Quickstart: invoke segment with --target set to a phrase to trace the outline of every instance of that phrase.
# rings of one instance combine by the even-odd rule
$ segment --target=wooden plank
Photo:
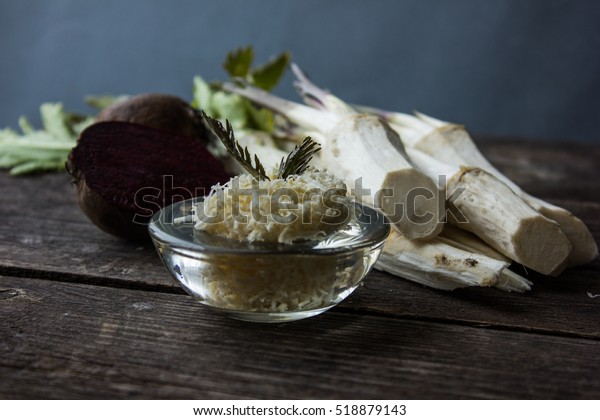
[[[183,293],[163,267],[151,245],[132,244],[110,237],[97,229],[87,221],[76,205],[67,176],[59,175],[14,179],[3,175],[0,179],[4,191],[10,191],[1,198],[0,215],[5,223],[0,225],[0,274],[31,277],[52,278],[68,281]],[[570,270],[557,279],[536,278],[533,292],[523,295],[511,294],[489,289],[467,289],[450,293],[433,290],[375,271],[369,276],[363,287],[341,306],[345,310],[352,310],[418,319],[435,319],[470,324],[485,324],[528,330],[555,331],[567,335],[599,337],[600,313],[597,309],[600,299],[591,299],[586,293],[600,294],[600,261],[589,266]],[[600,204],[560,201],[585,220],[596,236],[600,238]]]
[[[137,282],[144,286],[151,285],[155,287],[172,288],[173,282],[156,269],[154,252],[149,245],[138,245],[134,247],[129,243],[111,237],[91,225],[76,205],[73,192],[67,174],[49,174],[37,177],[12,178],[3,172],[0,176],[0,187],[3,193],[0,197],[0,216],[4,222],[0,227],[0,266],[5,274],[17,274],[12,268],[30,270],[27,274],[38,276],[46,273],[68,273],[87,277],[90,282],[107,277],[114,281]],[[571,210],[589,224],[596,237],[600,237],[600,221],[597,203],[600,204],[600,185],[596,180],[596,164],[600,157],[600,147],[570,145],[534,144],[530,142],[505,140],[480,142],[481,149],[495,164],[527,189]],[[575,201],[583,195],[587,196],[588,202]]]
[[[487,158],[499,169],[519,185],[527,192],[545,199],[567,199],[599,203],[600,191],[600,184],[598,180],[598,162],[600,162],[600,147],[595,145],[585,145],[573,142],[565,143],[549,143],[541,141],[476,137],[478,146]]]
[[[73,189],[66,174],[48,174],[37,177],[12,178],[5,174],[0,174],[0,185],[3,193],[0,197],[0,217],[4,221],[0,226],[0,269],[2,273],[46,277],[65,273],[83,278],[90,283],[128,283],[134,286],[179,290],[160,263],[151,243],[141,244],[124,241],[113,237],[101,231],[89,222],[76,203]]]
[[[227,319],[209,311],[186,296],[39,280],[0,277],[0,350],[0,398],[339,398],[343,399],[366,398],[406,399],[417,398],[599,398],[600,341],[543,335],[411,320],[333,312],[309,320],[279,325],[255,325]]]
[[[592,296],[600,294],[600,277],[597,270],[577,269],[558,279],[538,277],[531,292],[526,294],[508,293],[495,289],[473,288],[460,289],[451,292],[429,289],[419,285],[375,271],[367,278],[362,288],[349,297],[342,307],[371,314],[384,314],[415,319],[444,321],[469,325],[493,326],[497,328],[515,329],[581,337],[600,338],[600,298],[590,298],[589,292]]]

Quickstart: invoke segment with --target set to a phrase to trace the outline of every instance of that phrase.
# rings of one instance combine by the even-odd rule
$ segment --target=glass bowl
[[[204,198],[196,198],[179,202],[164,208],[155,214],[149,224],[149,232],[161,259],[171,274],[187,292],[201,303],[230,317],[246,321],[259,322],[283,322],[302,319],[323,313],[343,300],[355,290],[376,262],[390,230],[389,223],[384,215],[373,209],[352,201],[349,210],[355,214],[348,226],[318,241],[308,241],[292,244],[248,242],[229,239],[195,230],[191,218],[192,207]]]

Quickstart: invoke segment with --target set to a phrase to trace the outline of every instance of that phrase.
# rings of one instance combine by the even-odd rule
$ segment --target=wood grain
[[[5,398],[376,398],[399,399],[422,398],[599,398],[600,341],[552,336],[340,312],[329,312],[317,318],[295,323],[269,326],[241,323],[210,312],[187,296],[31,279],[0,277],[0,315],[5,322],[0,323],[0,397]]]
[[[0,185],[4,193],[0,197],[0,216],[4,222],[0,226],[0,269],[2,273],[46,278],[59,275],[63,278],[85,279],[86,282],[108,284],[129,284],[164,289],[179,290],[161,266],[156,253],[151,243],[133,243],[115,238],[101,231],[89,222],[76,203],[68,175],[64,174],[48,174],[37,177],[14,178],[1,173]]]
[[[544,199],[574,200],[581,202],[599,202],[600,192],[600,184],[598,180],[598,162],[600,162],[600,146],[592,145],[585,145],[572,142],[566,143],[548,143],[543,141],[527,140],[503,139],[477,138],[481,150],[495,166],[529,193]]]
[[[533,290],[525,294],[508,293],[493,289],[471,288],[461,289],[450,292],[429,289],[419,285],[375,271],[366,280],[364,286],[349,297],[341,307],[370,314],[384,314],[390,316],[414,319],[450,322],[458,324],[499,328],[510,330],[529,331],[600,339],[600,298],[590,298],[589,294],[600,294],[600,282],[597,270],[582,270],[573,271],[558,279],[537,277]]]
[[[68,176],[63,174],[51,174],[38,177],[13,178],[0,174],[0,185],[5,193],[0,196],[0,216],[5,223],[0,224],[0,274],[53,279],[64,281],[177,293],[183,293],[167,273],[150,244],[133,244],[108,236],[89,223],[77,206]],[[535,286],[532,292],[524,295],[509,294],[495,290],[474,288],[448,293],[425,288],[386,274],[374,272],[367,278],[366,284],[341,305],[341,310],[423,320],[437,320],[468,325],[492,325],[500,328],[559,333],[564,335],[599,338],[600,299],[591,299],[587,293],[600,294],[600,261],[588,266],[569,270],[556,280],[533,275]],[[511,142],[507,144],[484,143],[482,148],[502,169],[519,168],[513,174],[522,181],[535,177],[537,186],[550,182],[534,175],[540,159],[568,179],[594,182],[592,161],[597,157],[597,148],[573,148],[572,155],[581,163],[575,164],[565,158],[566,148],[554,145],[535,145],[537,152],[530,144]],[[597,195],[594,202],[569,198],[565,183],[559,183],[562,199],[551,200],[569,209],[586,222],[596,237],[600,239],[600,200]],[[535,164],[519,163],[524,156]]]

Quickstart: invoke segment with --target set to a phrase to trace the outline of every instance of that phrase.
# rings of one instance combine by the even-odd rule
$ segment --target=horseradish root
[[[414,117],[409,115],[396,113],[385,113],[391,124],[401,133],[412,139],[413,147],[426,153],[443,162],[459,166],[465,165],[481,168],[505,183],[511,190],[533,208],[546,217],[558,223],[560,228],[570,241],[572,248],[567,262],[569,266],[583,265],[598,257],[598,247],[591,233],[582,221],[567,210],[530,195],[494,167],[481,153],[471,138],[468,132],[463,126],[447,123],[419,113]]]
[[[323,139],[322,165],[344,180],[349,186],[358,186],[360,181],[360,188],[350,188],[357,198],[375,206],[387,214],[398,229],[408,238],[430,239],[436,236],[442,229],[443,200],[439,200],[439,190],[431,179],[414,167],[405,153],[394,145],[401,141],[395,132],[382,120],[373,116],[356,114],[348,107],[342,106],[339,100],[328,102],[336,105],[331,109],[316,109],[279,98],[248,85],[243,88],[230,84],[225,84],[224,88],[229,91],[238,94],[275,111],[308,130],[313,130],[319,132],[319,140]]]

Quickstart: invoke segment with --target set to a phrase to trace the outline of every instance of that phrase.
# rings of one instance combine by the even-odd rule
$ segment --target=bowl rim
[[[263,242],[255,242],[251,243],[224,238],[219,238],[236,246],[235,248],[223,246],[205,245],[201,242],[197,242],[183,239],[164,231],[160,226],[160,219],[170,212],[176,207],[180,207],[186,204],[192,205],[204,200],[205,197],[195,197],[190,199],[179,201],[161,209],[153,215],[148,225],[148,231],[153,242],[159,242],[170,246],[175,252],[188,251],[215,254],[266,255],[270,254],[279,255],[289,254],[304,255],[334,255],[347,253],[359,249],[381,245],[386,240],[390,233],[391,227],[389,219],[381,212],[374,208],[363,204],[351,198],[350,202],[364,214],[368,213],[376,217],[370,223],[376,223],[376,229],[365,238],[335,247],[314,248],[309,246],[312,242],[302,242],[290,244]],[[246,248],[242,244],[247,244]]]

